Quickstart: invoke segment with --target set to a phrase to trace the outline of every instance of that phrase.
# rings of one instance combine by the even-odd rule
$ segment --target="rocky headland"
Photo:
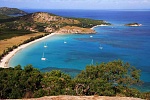
[[[63,17],[49,13],[45,12],[35,12],[37,13],[33,13],[18,17],[14,17],[6,19],[0,20],[0,29],[1,29],[0,33],[6,33],[4,32],[9,30],[7,29],[9,29],[11,33],[11,30],[19,31],[22,30],[20,31],[38,32],[42,32],[49,33],[54,32],[67,33],[71,32],[69,33],[96,33],[89,28],[92,28],[93,26],[100,25],[111,25],[111,24],[105,21],[101,20],[96,20],[84,18],[71,18]],[[6,34],[8,34],[7,32]],[[73,29],[74,28],[76,29]]]

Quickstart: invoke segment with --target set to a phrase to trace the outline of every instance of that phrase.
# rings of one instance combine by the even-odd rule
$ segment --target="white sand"
[[[107,25],[97,25],[95,26],[94,26],[90,29],[93,29],[100,26],[109,26]]]
[[[14,51],[9,52],[9,54],[2,58],[2,60],[0,62],[0,67],[3,68],[9,68],[8,63],[11,58],[12,57],[19,51],[32,44],[42,40],[51,36],[55,34],[56,33],[51,33],[51,34],[43,37],[30,42],[26,44],[24,44],[13,50]]]

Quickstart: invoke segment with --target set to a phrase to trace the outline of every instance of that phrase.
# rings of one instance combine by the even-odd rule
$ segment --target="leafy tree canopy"
[[[129,62],[124,64],[122,61],[119,60],[115,61],[109,62],[107,63],[103,63],[95,66],[93,65],[87,66],[85,70],[83,70],[75,79],[75,83],[76,81],[77,85],[79,84],[84,86],[81,86],[88,89],[86,90],[83,89],[81,95],[86,94],[90,94],[92,93],[102,95],[117,95],[115,94],[120,93],[124,90],[128,89],[131,85],[136,84],[137,84],[141,83],[140,78],[140,70],[138,70],[134,67],[130,66]]]
[[[97,94],[95,95],[110,96],[117,96],[115,95],[124,96],[136,97],[145,98],[149,98],[149,92],[145,93],[142,93],[138,91],[138,90],[131,87],[132,85],[141,83],[140,78],[140,70],[139,70],[127,63],[123,63],[122,61],[118,60],[116,61],[109,62],[107,63],[103,63],[95,65],[91,65],[87,66],[85,70],[84,70],[80,73],[74,78],[73,79],[68,75],[58,70],[54,70],[50,72],[44,73],[40,72],[39,70],[32,67],[32,65],[28,65],[24,67],[24,69],[19,65],[13,68],[10,68],[6,69],[0,68],[0,99],[24,98],[37,97],[47,96],[54,95],[92,95]]]

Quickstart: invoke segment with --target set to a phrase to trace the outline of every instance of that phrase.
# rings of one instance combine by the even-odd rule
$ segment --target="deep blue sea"
[[[91,64],[92,60],[94,64],[103,62],[107,62],[119,59],[129,63],[142,71],[141,80],[143,80],[144,84],[138,88],[142,91],[150,91],[150,11],[128,11],[106,10],[39,10],[35,9],[29,10],[25,9],[25,11],[30,12],[35,12],[40,11],[49,12],[58,15],[66,17],[73,17],[88,18],[95,19],[104,20],[113,24],[112,26],[98,27],[94,28],[97,33],[92,35],[93,37],[89,34],[88,35],[78,34],[56,35],[53,36],[39,42],[35,43],[20,51],[10,60],[9,65],[13,67],[14,66],[19,64],[23,66],[28,64],[32,64],[36,68],[41,69],[39,70],[45,71],[49,69],[58,69],[70,74],[73,76],[80,72],[81,70],[85,69],[85,66]],[[139,27],[128,27],[123,25],[132,22],[137,22],[143,25]],[[47,60],[43,61],[41,59],[43,52]],[[47,44],[48,48],[44,48],[44,44]],[[99,45],[103,47],[103,49],[99,49]],[[67,42],[68,43],[64,43],[64,41]]]

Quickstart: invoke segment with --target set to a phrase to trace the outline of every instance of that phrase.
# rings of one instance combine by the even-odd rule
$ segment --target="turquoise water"
[[[63,16],[67,16],[87,18],[99,19],[103,19],[112,23],[114,26],[100,27],[96,27],[95,29],[97,33],[91,35],[94,37],[90,38],[91,34],[83,35],[85,34],[75,34],[59,35],[55,35],[46,39],[29,46],[26,48],[20,51],[10,60],[9,65],[13,67],[19,64],[24,66],[31,63],[34,67],[39,69],[43,71],[46,71],[54,69],[58,69],[70,74],[74,76],[75,75],[85,68],[85,66],[91,64],[93,59],[94,64],[98,63],[111,61],[119,59],[123,60],[125,62],[129,62],[133,66],[141,70],[142,70],[142,74],[141,79],[145,82],[143,86],[139,87],[141,91],[150,91],[150,54],[150,27],[149,29],[150,23],[150,11],[145,11],[139,12],[133,11],[126,12],[128,11],[79,11],[73,10],[72,12],[69,10],[52,10],[53,13]],[[127,27],[123,25],[130,22],[137,22],[144,25],[140,27]],[[41,59],[43,53],[47,60],[43,61]],[[104,48],[102,49],[99,48],[100,44]],[[45,42],[48,47],[44,48]],[[64,41],[67,42],[68,43],[64,43]]]

